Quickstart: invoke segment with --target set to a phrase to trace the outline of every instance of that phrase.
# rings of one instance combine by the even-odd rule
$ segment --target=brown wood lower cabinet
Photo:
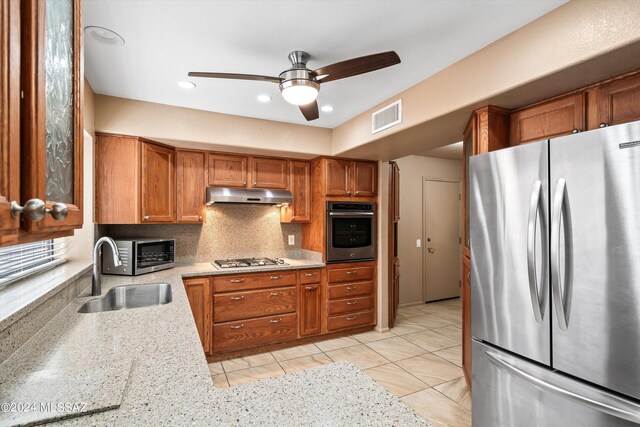
[[[375,316],[372,310],[362,312],[350,313],[334,316],[330,316],[328,320],[328,330],[332,331],[356,327],[375,323]]]
[[[313,274],[320,272],[307,272],[301,271],[300,290],[299,292],[300,296],[300,335],[305,336],[321,334],[322,329],[322,295],[323,297],[321,278],[319,274]],[[318,278],[315,283],[309,282],[309,276],[304,275],[311,274],[310,278]]]
[[[286,314],[224,323],[214,324],[214,330],[213,351],[219,351],[238,350],[273,343],[296,339],[297,337],[297,320],[296,313]]]
[[[190,278],[183,281],[198,333],[205,353],[210,352],[211,338],[212,316],[211,293],[210,280],[204,276],[199,278]]]
[[[357,262],[350,263],[331,264],[327,266],[327,282],[328,293],[327,310],[328,314],[327,323],[327,331],[329,332],[366,325],[372,325],[376,323],[375,308],[375,262]]]
[[[214,322],[222,322],[284,313],[295,312],[296,308],[297,293],[295,287],[289,287],[285,288],[273,288],[266,290],[234,292],[214,295],[213,304],[213,316]]]

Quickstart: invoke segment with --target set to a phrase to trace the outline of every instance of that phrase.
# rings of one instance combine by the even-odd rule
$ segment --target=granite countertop
[[[55,422],[67,425],[231,425],[323,425],[323,415],[301,406],[291,406],[291,402],[300,400],[304,396],[323,396],[322,390],[331,390],[337,405],[344,399],[338,394],[353,387],[354,375],[346,375],[347,371],[358,368],[344,368],[328,382],[322,371],[311,370],[302,374],[289,374],[271,383],[281,391],[254,383],[227,389],[214,388],[183,285],[181,277],[216,274],[230,274],[238,271],[219,270],[208,263],[188,265],[137,277],[117,276],[103,276],[103,295],[112,287],[121,285],[166,282],[172,285],[173,301],[167,305],[108,312],[87,314],[77,313],[80,306],[92,298],[88,288],[0,366],[0,379],[12,378],[9,382],[0,383],[2,402],[15,396],[28,400],[25,387],[44,374],[56,377],[83,377],[88,389],[95,389],[96,382],[103,384],[102,394],[107,394],[112,383],[121,388],[122,381],[109,381],[102,370],[102,366],[119,367],[118,376],[128,371],[125,389],[119,409],[93,408],[96,412]],[[362,396],[362,390],[354,389],[361,406],[355,402],[340,406],[347,416],[365,417],[363,423],[403,425],[402,421],[416,416],[413,411],[392,396]],[[285,269],[323,267],[322,263],[306,260],[287,260],[290,266],[261,267],[258,272]],[[265,413],[254,409],[271,405],[282,407],[290,406],[288,410]],[[375,410],[366,406],[373,399],[380,404]],[[68,395],[81,400],[82,389]],[[21,389],[11,390],[11,384],[20,384]],[[61,381],[60,388],[75,381]],[[53,395],[66,395],[55,389]]]

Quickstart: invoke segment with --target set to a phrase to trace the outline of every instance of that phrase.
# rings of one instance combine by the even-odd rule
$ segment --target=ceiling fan
[[[277,83],[284,98],[288,102],[298,106],[307,121],[316,120],[319,116],[318,105],[316,100],[321,84],[374,71],[400,63],[400,59],[396,52],[391,51],[350,59],[322,67],[315,70],[308,69],[306,65],[310,57],[308,53],[301,51],[294,51],[287,55],[293,67],[282,72],[278,77],[246,74],[203,72],[188,72],[189,76],[196,77],[218,78],[263,81]]]

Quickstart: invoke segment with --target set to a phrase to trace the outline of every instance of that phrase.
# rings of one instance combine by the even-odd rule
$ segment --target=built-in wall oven
[[[373,260],[376,254],[376,227],[375,202],[355,202],[331,201],[327,204],[326,262],[341,262]]]

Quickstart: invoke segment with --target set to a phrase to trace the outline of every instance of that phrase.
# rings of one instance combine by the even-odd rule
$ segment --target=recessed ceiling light
[[[326,112],[332,112],[334,109],[334,107],[330,105],[325,105],[321,107],[321,111]]]
[[[257,96],[257,100],[262,103],[266,103],[271,101],[272,100],[271,96],[264,94],[262,94]]]
[[[188,81],[179,81],[178,84],[178,86],[184,89],[192,89],[196,87],[197,86],[193,83]]]
[[[113,31],[109,29],[103,27],[95,26],[86,26],[85,29],[85,33],[90,35],[94,39],[104,44],[115,46],[121,46],[125,44],[124,39],[120,35]]]

